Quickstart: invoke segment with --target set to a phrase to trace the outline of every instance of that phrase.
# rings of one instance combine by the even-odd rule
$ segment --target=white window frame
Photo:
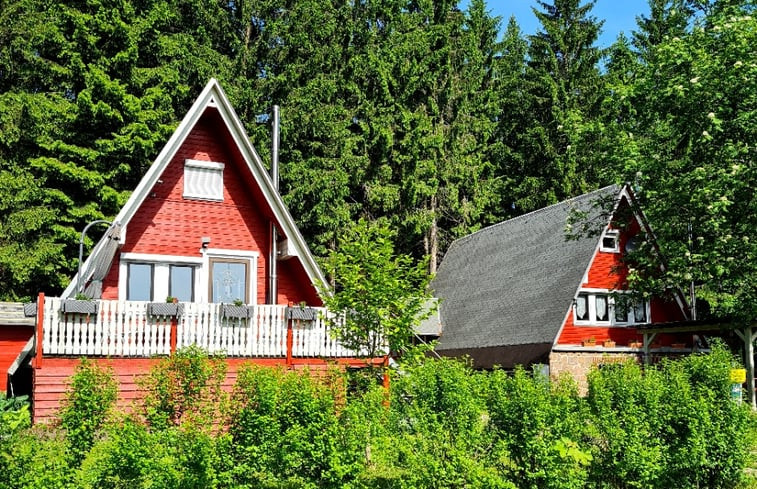
[[[620,253],[620,232],[616,229],[611,229],[607,228],[602,234],[600,241],[600,251],[604,252],[615,253]],[[613,241],[613,246],[611,247],[605,246],[605,239],[610,237]]]
[[[184,177],[183,198],[190,199],[217,201],[224,201],[223,184],[223,172],[225,167],[225,163],[186,159],[184,166]],[[212,180],[213,185],[207,189],[207,192],[199,192],[189,184],[195,180],[192,176],[193,173],[205,173],[209,175]]]
[[[203,285],[200,289],[196,289],[196,300],[199,302],[209,302],[211,272],[210,263],[211,259],[226,259],[247,261],[249,274],[249,287],[248,291],[249,300],[249,304],[253,305],[257,304],[257,289],[259,252],[255,251],[250,251],[223,249],[208,248],[203,250],[202,267],[197,275],[201,276],[200,280]]]
[[[615,291],[607,289],[599,289],[585,288],[579,290],[573,302],[572,307],[573,320],[575,325],[604,327],[611,326],[633,326],[643,324],[651,323],[651,312],[650,301],[646,299],[642,299],[644,303],[646,317],[644,322],[636,322],[634,307],[632,303],[629,312],[629,320],[625,322],[617,321],[615,315],[615,297],[612,295],[623,294],[630,294],[630,291]],[[596,305],[596,296],[606,296],[608,305],[608,320],[602,321],[597,320]],[[580,295],[587,295],[588,319],[581,320],[577,318],[576,304]]]
[[[152,289],[152,301],[161,302],[168,298],[170,283],[170,265],[176,265],[195,266],[194,281],[195,301],[198,301],[198,293],[201,282],[200,278],[203,261],[202,257],[190,257],[174,255],[166,255],[135,253],[122,253],[120,257],[119,270],[119,300],[123,301],[127,300],[128,276],[128,264],[133,263],[153,264]]]

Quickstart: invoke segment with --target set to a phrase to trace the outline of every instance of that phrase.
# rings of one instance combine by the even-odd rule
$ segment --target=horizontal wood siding
[[[0,326],[0,389],[4,393],[7,389],[7,374],[9,369],[34,333],[34,328],[27,326]]]
[[[81,360],[77,358],[45,358],[41,367],[34,370],[34,390],[33,419],[34,423],[47,423],[56,421],[63,400],[70,384],[70,380]],[[114,359],[100,358],[90,360],[105,368],[111,368],[119,387],[117,407],[128,412],[135,412],[147,393],[139,386],[139,379],[147,374],[161,359]],[[328,361],[321,359],[302,359],[288,366],[285,358],[241,359],[226,358],[227,372],[223,385],[224,390],[231,392],[238,376],[240,369],[251,366],[259,366],[311,371],[317,375],[333,368],[364,367],[370,364],[379,365],[384,359],[371,360],[355,358],[343,358],[336,361]]]

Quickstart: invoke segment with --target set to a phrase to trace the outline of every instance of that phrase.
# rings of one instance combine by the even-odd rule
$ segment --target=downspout
[[[277,229],[273,220],[271,220],[270,227],[270,233],[271,239],[269,261],[269,303],[275,305],[277,301]],[[274,189],[278,193],[279,187],[278,169],[279,163],[279,106],[274,104],[273,108],[272,149],[271,176]]]

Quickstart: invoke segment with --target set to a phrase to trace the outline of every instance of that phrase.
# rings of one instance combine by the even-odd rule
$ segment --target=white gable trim
[[[166,167],[172,160],[206,110],[210,108],[217,110],[226,125],[246,164],[260,188],[276,219],[279,233],[289,240],[290,245],[296,252],[312,284],[327,284],[325,278],[279,194],[274,188],[272,180],[261,159],[250,141],[242,124],[217,80],[212,78],[202,91],[114,220],[125,228],[121,234],[121,243],[124,243],[127,226],[151,191]],[[83,276],[101,247],[100,242],[82,266]],[[76,280],[73,280],[62,294],[64,298],[75,294]]]

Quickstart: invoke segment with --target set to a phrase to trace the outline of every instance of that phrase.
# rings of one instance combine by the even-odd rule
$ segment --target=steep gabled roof
[[[573,209],[588,213],[589,218],[601,218],[597,201],[618,196],[620,187],[610,186],[489,227],[455,241],[448,250],[431,285],[435,296],[441,299],[442,335],[436,350],[458,352],[524,345],[542,345],[547,351],[556,337],[597,246],[598,237],[592,236],[566,240],[567,219]]]
[[[248,169],[259,187],[277,222],[279,235],[287,239],[294,255],[299,258],[308,277],[313,284],[327,282],[278,192],[274,188],[273,182],[260,157],[250,141],[242,124],[223,90],[216,79],[211,79],[200,94],[179,125],[125,204],[113,221],[115,227],[121,229],[120,242],[124,244],[129,222],[133,217],[158,181],[161,175],[183,144],[190,133],[206,111],[215,110],[220,116],[239,151]],[[107,232],[96,246],[91,254],[82,265],[82,275],[85,279],[93,274],[99,256],[108,252],[110,238]],[[63,297],[75,296],[76,279],[63,292]]]

